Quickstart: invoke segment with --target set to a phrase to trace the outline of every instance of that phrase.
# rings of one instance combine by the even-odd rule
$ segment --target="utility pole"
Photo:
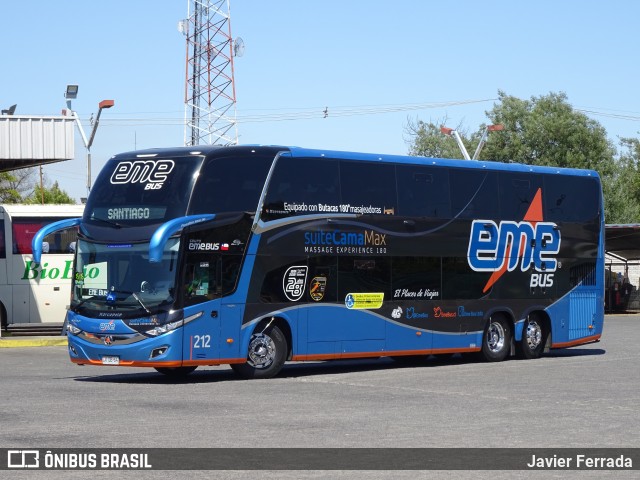
[[[76,99],[78,91],[78,85],[69,85],[68,84],[64,95],[68,109],[62,113],[68,115],[74,118],[79,132],[87,151],[87,196],[91,188],[92,181],[91,178],[91,148],[98,126],[102,110],[113,107],[114,105],[114,100],[103,100],[98,104],[99,108],[89,139],[87,138],[77,113],[72,109],[71,100]]]

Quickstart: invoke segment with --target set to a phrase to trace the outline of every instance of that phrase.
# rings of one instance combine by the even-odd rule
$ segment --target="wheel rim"
[[[498,353],[503,349],[505,342],[505,332],[504,328],[501,323],[497,322],[492,322],[489,327],[487,334],[487,345],[490,351],[494,353]]]
[[[248,363],[255,368],[260,369],[268,368],[274,361],[276,356],[276,347],[274,341],[267,335],[261,333],[253,336],[249,345]]]
[[[542,329],[537,321],[531,321],[527,323],[526,332],[526,342],[530,350],[534,350],[541,344],[542,340]]]

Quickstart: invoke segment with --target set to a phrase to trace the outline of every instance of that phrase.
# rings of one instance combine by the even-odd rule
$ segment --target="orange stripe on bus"
[[[562,348],[574,346],[594,342],[600,340],[601,334],[583,338],[568,342],[556,343],[552,343],[551,348]]]
[[[417,350],[407,350],[376,352],[349,352],[329,354],[320,354],[294,355],[292,359],[294,361],[327,360],[338,359],[370,358],[392,356],[428,355],[433,354],[459,353],[476,352],[481,350],[481,347],[457,348],[437,349]]]
[[[82,359],[72,358],[71,362],[81,365],[111,366],[140,367],[166,367],[197,366],[204,366],[206,365],[213,366],[225,364],[245,363],[247,358],[217,359],[190,360],[188,361],[166,361],[162,362],[144,361],[122,361],[117,365],[102,364],[102,360]]]

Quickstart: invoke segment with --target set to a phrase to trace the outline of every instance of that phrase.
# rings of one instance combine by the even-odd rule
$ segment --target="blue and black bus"
[[[150,367],[169,375],[185,375],[199,366],[227,364],[246,379],[275,377],[286,362],[387,356],[397,358],[477,351],[487,361],[499,361],[512,354],[532,359],[553,348],[563,348],[600,340],[604,316],[604,220],[600,179],[595,171],[491,162],[380,155],[271,146],[202,146],[138,151],[114,155],[102,169],[89,196],[82,218],[62,221],[42,229],[33,240],[34,259],[39,262],[42,238],[56,229],[78,226],[70,309],[67,316],[70,361],[78,364]]]

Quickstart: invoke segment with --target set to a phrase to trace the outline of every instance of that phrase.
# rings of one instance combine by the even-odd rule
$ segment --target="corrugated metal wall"
[[[74,119],[70,117],[0,115],[0,172],[12,169],[65,160],[74,159]]]

